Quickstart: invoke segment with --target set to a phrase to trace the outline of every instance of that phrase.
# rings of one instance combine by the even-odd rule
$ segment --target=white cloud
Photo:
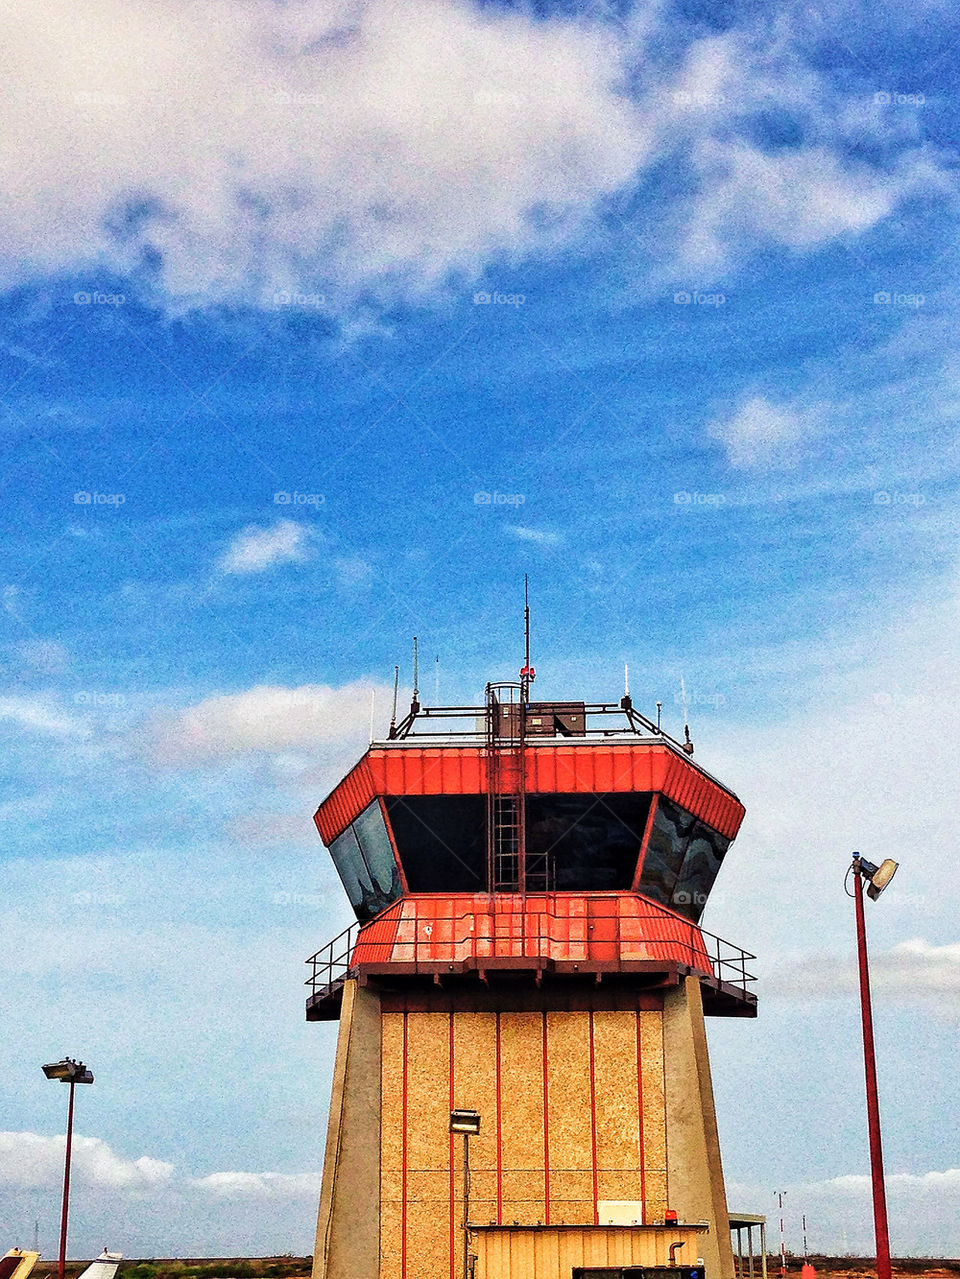
[[[284,1174],[272,1172],[259,1173],[237,1172],[217,1172],[191,1182],[194,1186],[223,1199],[253,1199],[304,1198],[312,1202],[318,1198],[322,1176],[318,1173]]]
[[[0,720],[7,720],[27,730],[59,736],[70,736],[83,732],[82,725],[57,709],[49,698],[10,695],[0,697]]]
[[[261,0],[185,7],[145,0],[106,0],[94,9],[78,0],[32,0],[21,7],[7,54],[21,74],[9,104],[0,182],[12,198],[0,230],[11,277],[18,261],[43,271],[72,265],[133,264],[147,251],[161,256],[164,286],[180,298],[222,298],[284,290],[312,295],[318,280],[344,293],[388,278],[428,287],[454,268],[474,272],[493,250],[521,248],[539,237],[531,221],[536,210],[552,210],[550,240],[568,216],[627,181],[645,152],[646,129],[640,116],[616,90],[621,67],[618,49],[601,31],[570,22],[533,22],[518,14],[484,14],[461,0],[312,0],[280,6]]]
[[[457,274],[476,276],[493,258],[551,248],[582,232],[603,199],[630,188],[668,154],[689,162],[695,190],[675,204],[670,237],[658,211],[655,253],[672,258],[679,243],[687,261],[718,267],[749,235],[802,249],[873,225],[917,186],[936,179],[931,161],[905,152],[885,169],[855,168],[842,158],[843,119],[816,76],[802,62],[743,34],[695,41],[673,85],[657,59],[673,42],[657,29],[656,7],[624,24],[539,18],[454,0],[301,0],[280,6],[264,0],[184,6],[165,0],[24,0],[8,39],[8,59],[20,74],[9,95],[0,159],[0,183],[9,197],[0,220],[0,280],[70,268],[96,274],[150,262],[168,296],[187,303],[240,299],[276,304],[275,293],[324,298],[324,308],[369,296],[423,295]],[[771,98],[802,116],[817,144],[767,154],[750,140],[749,116]],[[861,137],[880,124],[858,118],[848,129]]]
[[[109,1189],[124,1190],[150,1189],[167,1183],[173,1175],[173,1165],[145,1156],[132,1160],[118,1156],[103,1140],[75,1134],[73,1141],[72,1158],[73,1176],[79,1181]],[[66,1136],[48,1137],[30,1132],[0,1132],[0,1186],[39,1187],[56,1187],[62,1179]]]
[[[823,410],[820,406],[812,406],[802,410],[775,404],[761,394],[746,399],[728,418],[716,420],[708,428],[709,435],[724,443],[731,465],[740,468],[755,468],[771,463],[786,464],[795,454],[797,447],[820,434]]]
[[[543,546],[555,546],[561,544],[564,538],[558,533],[553,531],[538,529],[526,526],[508,525],[506,530],[519,540],[531,542]]]
[[[912,1000],[925,996],[934,997],[941,1001],[940,1007],[955,1012],[960,1008],[960,944],[934,946],[922,939],[911,939],[882,951],[870,951],[871,989],[884,997]],[[806,999],[817,998],[848,997],[857,987],[858,977],[853,957],[830,954],[814,954],[779,974],[775,974],[765,983],[771,994],[782,994]]]
[[[274,752],[356,740],[369,725],[370,699],[375,687],[371,682],[358,681],[336,688],[324,685],[292,687],[260,685],[240,693],[210,697],[182,711],[164,717],[154,725],[154,746],[160,758],[177,764],[208,761],[255,752]],[[388,689],[377,689],[379,706],[387,706]]]
[[[284,563],[301,562],[308,558],[308,532],[304,527],[291,520],[282,520],[270,528],[247,526],[236,535],[217,564],[224,573],[235,574],[257,573]]]

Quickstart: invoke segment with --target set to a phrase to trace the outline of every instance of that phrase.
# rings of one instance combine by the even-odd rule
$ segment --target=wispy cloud
[[[508,525],[506,530],[519,540],[533,543],[544,547],[561,545],[564,539],[561,534],[554,531],[518,525]]]
[[[914,999],[925,995],[948,999],[952,1012],[960,1011],[960,943],[935,946],[920,938],[904,941],[887,950],[875,951],[870,956],[871,988],[889,998]],[[775,974],[765,983],[771,994],[780,994],[802,999],[846,997],[856,988],[858,977],[853,957],[825,953],[811,955],[792,967]]]
[[[80,722],[60,711],[50,697],[7,695],[0,698],[0,720],[7,720],[24,729],[59,736],[69,736],[82,734],[84,730]]]
[[[816,438],[821,433],[824,410],[822,406],[813,406],[802,409],[775,403],[763,395],[755,395],[746,399],[728,416],[715,420],[708,428],[709,434],[724,445],[731,465],[738,468],[753,469],[771,465],[785,465],[792,461],[803,444]]]
[[[228,574],[247,574],[258,573],[285,563],[302,562],[309,558],[309,534],[305,527],[289,520],[282,520],[267,529],[251,525],[238,532],[217,563],[221,571]]]
[[[152,724],[151,740],[156,756],[166,762],[177,764],[202,763],[257,752],[276,752],[355,740],[369,724],[371,694],[376,686],[369,682],[358,681],[337,688],[324,685],[289,687],[260,685],[239,693],[209,697],[181,711],[162,716]],[[382,706],[387,705],[388,690],[381,688],[379,700]]]

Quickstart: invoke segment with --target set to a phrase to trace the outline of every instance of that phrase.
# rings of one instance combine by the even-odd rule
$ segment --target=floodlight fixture
[[[891,881],[898,867],[899,863],[890,858],[884,860],[879,867],[862,857],[858,853],[854,853],[853,869],[868,881],[867,894],[872,900],[876,900],[884,889]]]
[[[452,1110],[450,1114],[450,1132],[473,1136],[479,1135],[481,1118],[478,1112],[471,1110]]]

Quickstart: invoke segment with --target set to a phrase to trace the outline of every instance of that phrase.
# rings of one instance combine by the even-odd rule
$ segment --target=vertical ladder
[[[514,695],[520,691],[517,684],[488,684],[486,705],[487,833],[488,888],[491,893],[526,892],[524,750],[524,708]]]

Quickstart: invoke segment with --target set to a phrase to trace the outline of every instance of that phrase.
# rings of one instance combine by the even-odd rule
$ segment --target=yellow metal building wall
[[[558,1230],[547,1228],[540,1231],[476,1231],[473,1242],[478,1257],[475,1279],[567,1279],[578,1266],[610,1267],[633,1265],[668,1265],[670,1243],[684,1240],[683,1255],[697,1256],[697,1232],[677,1228],[645,1231],[609,1229]]]

